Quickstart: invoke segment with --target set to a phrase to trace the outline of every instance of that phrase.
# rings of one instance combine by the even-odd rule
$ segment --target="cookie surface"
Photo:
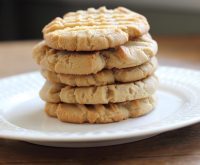
[[[53,49],[47,46],[44,41],[36,45],[33,50],[33,57],[35,60],[42,68],[53,72],[65,74],[73,74],[77,75],[94,74],[104,69],[108,69],[117,68],[119,69],[132,67],[140,65],[149,61],[151,57],[155,56],[157,52],[158,47],[156,41],[154,41],[148,33],[139,38],[129,41],[125,44],[113,49],[91,52],[77,52],[61,51]]]
[[[67,86],[63,87],[59,84],[55,84],[48,82],[46,82],[40,92],[40,96],[43,100],[47,102],[58,103],[60,102],[78,104],[104,104],[120,102],[129,101],[137,99],[145,98],[151,96],[156,90],[158,85],[158,81],[156,77],[157,76],[149,76],[148,78],[138,81],[129,83],[100,86],[80,87],[75,87]]]
[[[86,10],[81,10],[74,12],[70,12],[65,14],[63,18],[58,17],[45,26],[43,30],[43,35],[46,42],[48,46],[55,49],[73,51],[88,51],[101,50],[115,47],[123,44],[127,42],[130,38],[137,37],[141,36],[149,31],[149,25],[145,17],[137,13],[127,9],[123,7],[119,7],[112,10],[107,9],[104,7],[97,8],[99,9],[90,8]]]
[[[143,79],[147,77],[148,76],[153,74],[157,67],[157,61],[156,57],[152,57],[149,62],[146,63],[136,67],[121,69],[113,69],[111,70],[105,69],[95,74],[83,75],[78,75],[60,74],[46,70],[41,70],[41,74],[42,74],[44,78],[53,83],[60,83],[65,84],[71,86],[99,86],[113,84],[120,82],[124,83],[125,82],[131,82]]]
[[[89,105],[71,104],[61,103],[57,104],[51,103],[46,103],[45,110],[45,111],[49,116],[53,117],[57,117],[60,121],[72,123],[107,123],[116,122],[129,118],[133,118],[141,116],[146,114],[153,110],[155,106],[156,102],[156,100],[154,96],[150,96],[150,97],[142,99],[120,103],[116,103],[104,105]]]

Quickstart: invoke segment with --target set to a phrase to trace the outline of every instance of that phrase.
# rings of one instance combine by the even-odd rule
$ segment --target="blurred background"
[[[124,6],[145,15],[150,23],[151,27],[151,33],[158,35],[193,35],[200,34],[200,0],[169,0],[165,1],[155,0],[0,0],[0,41],[14,40],[37,39],[42,38],[41,30],[48,22],[57,16],[62,16],[65,12],[81,9],[85,9],[89,7],[98,7],[104,5],[109,8],[113,8],[119,6]]]

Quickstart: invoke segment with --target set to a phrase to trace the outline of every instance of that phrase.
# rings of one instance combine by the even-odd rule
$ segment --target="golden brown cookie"
[[[46,103],[45,110],[45,111],[49,116],[53,117],[57,117],[60,121],[72,123],[109,123],[116,122],[129,118],[133,118],[141,116],[146,114],[153,110],[154,106],[155,108],[156,101],[154,96],[150,96],[150,97],[142,99],[120,103],[116,103],[101,105],[88,105],[72,104],[60,103],[56,104],[52,103]]]
[[[127,42],[129,38],[133,38],[141,36],[149,31],[149,25],[145,17],[137,13],[127,9],[123,7],[119,7],[112,10],[104,7],[97,8],[99,9],[90,8],[86,10],[79,10],[75,12],[70,12],[65,14],[63,18],[58,17],[45,26],[43,30],[43,35],[46,42],[48,46],[55,49],[73,51],[88,51],[101,50],[115,47],[123,44]]]
[[[113,69],[111,70],[105,69],[95,74],[83,75],[60,74],[46,70],[41,70],[42,75],[49,81],[53,83],[60,83],[65,84],[71,86],[100,86],[104,85],[113,84],[120,82],[131,82],[143,79],[147,77],[148,76],[153,74],[157,67],[157,61],[156,57],[152,57],[147,63],[134,67],[122,69]]]
[[[60,99],[59,94],[61,90],[61,89],[65,87],[65,85],[61,84],[56,84],[45,82],[45,83],[39,93],[39,94],[42,99],[47,101],[48,102],[56,103],[60,102]]]
[[[132,67],[140,65],[149,61],[151,57],[155,56],[157,52],[157,43],[153,40],[149,34],[146,34],[141,37],[128,42],[127,43],[116,48],[102,51],[90,52],[76,52],[62,51],[56,50],[46,46],[45,42],[41,42],[34,47],[33,52],[33,57],[35,60],[42,68],[53,72],[65,74],[74,74],[81,75],[90,74],[94,74],[100,71],[105,68],[106,69],[118,68],[119,69]]]
[[[144,98],[151,96],[156,90],[158,85],[158,81],[156,77],[154,76],[149,76],[148,78],[134,82],[121,84],[117,84],[101,86],[79,87],[72,87],[70,86],[60,87],[60,84],[55,84],[48,82],[46,82],[40,92],[40,96],[43,100],[47,102],[58,103],[60,102],[78,104],[104,104],[121,102]]]

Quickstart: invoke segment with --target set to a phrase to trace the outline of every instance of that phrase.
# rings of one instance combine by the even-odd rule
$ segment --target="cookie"
[[[120,103],[115,103],[103,105],[83,105],[77,104],[57,103],[59,104],[51,103],[46,103],[45,110],[45,111],[49,116],[53,117],[57,117],[60,121],[72,123],[109,123],[116,122],[129,118],[133,118],[141,116],[146,114],[152,111],[155,106],[156,102],[156,100],[154,96],[150,96],[150,97],[142,99]]]
[[[63,18],[58,17],[56,18],[43,28],[43,35],[46,42],[48,46],[55,49],[73,51],[88,51],[101,50],[115,47],[123,44],[127,42],[131,38],[135,38],[141,36],[149,31],[149,25],[145,17],[137,13],[127,9],[123,7],[119,7],[112,10],[104,7],[97,8],[99,9],[90,8],[85,11],[83,10],[79,10],[75,12],[70,12],[65,14]]]
[[[41,74],[42,74],[44,78],[53,83],[60,83],[65,84],[71,86],[99,86],[113,84],[120,82],[124,83],[125,82],[131,82],[143,79],[150,75],[152,75],[156,69],[158,64],[157,63],[157,59],[154,57],[150,59],[150,61],[142,65],[130,68],[120,69],[113,69],[111,70],[105,69],[95,74],[83,75],[79,75],[59,74],[46,70],[41,70]]]
[[[39,94],[42,99],[47,101],[48,102],[56,103],[60,102],[60,99],[59,94],[63,87],[64,89],[65,85],[61,84],[55,84],[46,82],[43,86],[42,89],[41,89]]]
[[[33,57],[37,63],[44,69],[54,72],[58,73],[67,74],[84,75],[89,74],[95,74],[103,69],[110,69],[115,68],[119,69],[132,67],[140,65],[149,61],[151,57],[155,56],[157,52],[158,47],[156,41],[153,40],[149,34],[146,34],[141,37],[128,42],[127,43],[116,48],[107,50],[91,52],[73,52],[56,50],[51,48],[46,45],[44,41],[36,45],[33,50]]]
[[[121,84],[117,84],[101,86],[80,87],[76,87],[66,86],[62,88],[59,84],[53,84],[49,82],[46,82],[40,92],[40,96],[43,100],[47,102],[58,103],[60,102],[78,104],[104,104],[121,102],[144,98],[151,96],[156,90],[158,85],[158,81],[155,75],[152,76],[149,76],[148,78],[134,82]]]

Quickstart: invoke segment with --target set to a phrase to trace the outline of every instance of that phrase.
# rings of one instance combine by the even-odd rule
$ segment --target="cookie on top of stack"
[[[66,13],[63,18],[58,17],[45,26],[43,30],[44,41],[37,44],[33,50],[33,57],[37,63],[41,68],[41,72],[46,81],[40,92],[40,96],[46,103],[44,108],[46,113],[50,116],[55,117],[64,122],[77,123],[108,123],[120,121],[129,118],[139,117],[148,113],[154,109],[156,103],[155,94],[158,84],[158,80],[154,73],[157,67],[157,60],[155,56],[157,52],[157,43],[153,40],[148,32],[150,27],[145,17],[139,14],[129,10],[123,7],[119,7],[112,10],[102,7],[97,9],[91,8],[84,10],[79,10],[75,12]]]

